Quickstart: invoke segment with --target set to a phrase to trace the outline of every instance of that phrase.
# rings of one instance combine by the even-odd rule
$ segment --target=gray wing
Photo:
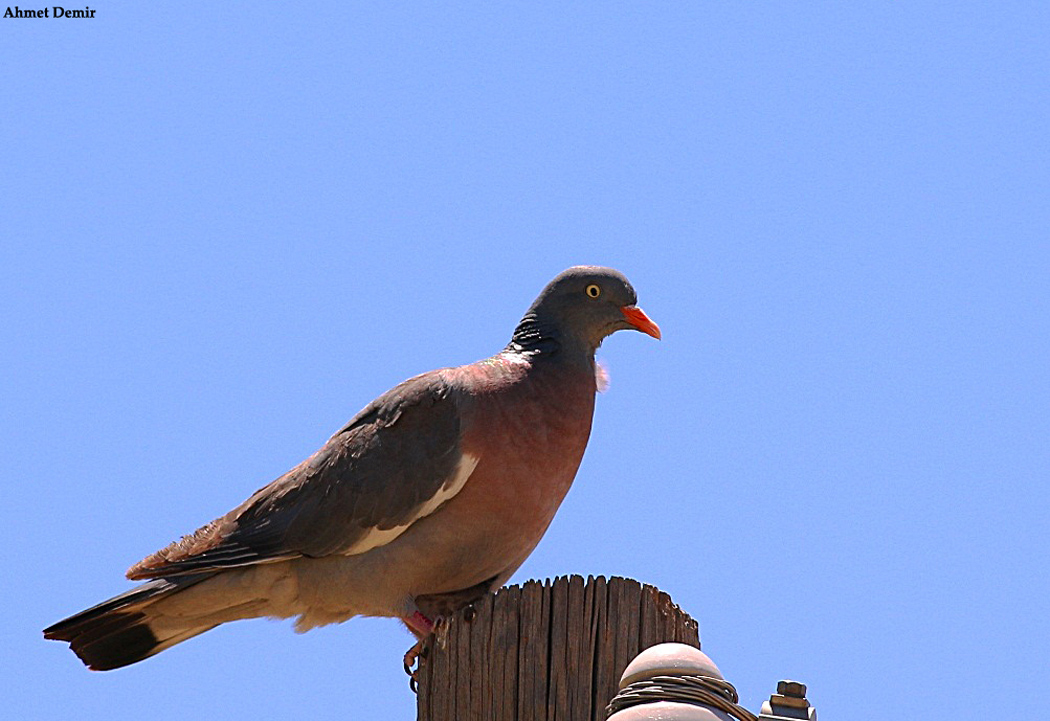
[[[372,402],[308,459],[257,492],[238,508],[136,564],[126,574],[132,579],[162,577],[297,558],[360,553],[393,540],[413,522],[430,513],[460,490],[478,460],[462,453],[460,446],[461,431],[456,392],[435,371],[406,381]]]

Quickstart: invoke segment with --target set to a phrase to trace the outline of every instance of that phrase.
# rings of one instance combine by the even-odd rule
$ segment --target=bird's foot
[[[409,677],[409,686],[413,693],[417,693],[418,685],[418,674],[425,660],[429,653],[429,636],[421,639],[406,652],[404,658],[404,668],[406,673]]]
[[[424,638],[434,631],[435,623],[419,611],[415,611],[409,616],[403,619],[407,627],[420,639]]]
[[[444,648],[447,642],[449,624],[444,617],[437,617],[435,621],[432,633],[435,639],[441,648]]]
[[[404,667],[406,674],[410,677],[409,685],[413,692],[417,692],[418,684],[418,674],[430,651],[432,639],[443,648],[447,641],[448,625],[444,618],[439,617],[432,621],[418,611],[404,620],[406,624],[420,639],[407,651],[404,657]]]

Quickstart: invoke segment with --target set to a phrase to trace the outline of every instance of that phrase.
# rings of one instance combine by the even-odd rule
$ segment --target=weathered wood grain
[[[668,594],[630,579],[574,576],[504,588],[474,604],[473,613],[460,613],[449,619],[443,640],[431,639],[427,656],[419,672],[418,721],[602,721],[605,706],[615,693],[621,672],[640,650],[664,641],[678,641],[699,647],[698,624],[672,602]]]

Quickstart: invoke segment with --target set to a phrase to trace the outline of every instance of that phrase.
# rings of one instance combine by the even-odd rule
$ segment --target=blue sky
[[[128,587],[121,574],[133,562],[225,511],[306,456],[374,396],[416,372],[472,361],[500,350],[521,314],[550,277],[572,264],[611,264],[629,275],[665,340],[618,333],[600,351],[613,385],[599,398],[592,440],[575,484],[547,535],[515,580],[574,573],[628,575],[663,588],[700,622],[703,645],[753,710],[782,677],[805,681],[822,717],[955,719],[1041,705],[1050,655],[1050,443],[1050,10],[1042,3],[664,3],[358,4],[101,2],[93,20],[0,20],[0,55],[4,68],[0,164],[0,429],[3,469],[0,669],[11,719],[181,719],[218,711],[223,718],[413,718],[414,706],[399,661],[411,639],[394,620],[359,620],[297,636],[287,622],[250,621],[226,626],[124,671],[89,674],[63,645],[41,640],[43,626]]]

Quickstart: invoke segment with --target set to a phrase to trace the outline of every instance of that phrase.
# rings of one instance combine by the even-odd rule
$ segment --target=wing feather
[[[461,430],[458,394],[437,371],[405,381],[367,406],[311,457],[255,493],[238,508],[136,564],[126,574],[133,579],[165,577],[297,558],[360,553],[392,541],[420,518],[431,513],[461,489],[478,461],[460,451]]]

